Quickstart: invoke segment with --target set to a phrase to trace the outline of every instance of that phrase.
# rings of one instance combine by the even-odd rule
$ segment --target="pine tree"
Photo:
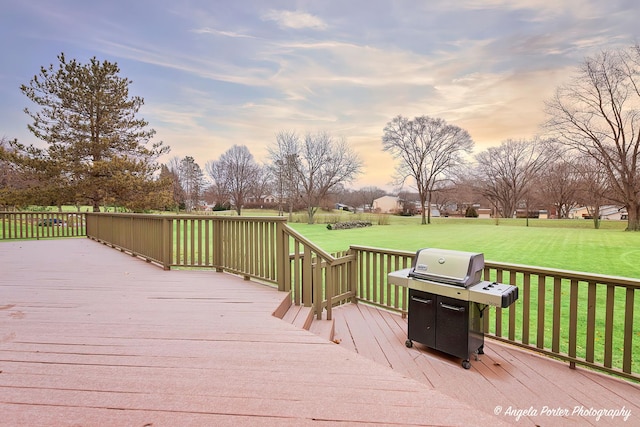
[[[100,205],[108,201],[134,205],[140,210],[138,197],[154,190],[154,185],[161,185],[166,181],[153,179],[153,174],[159,167],[156,161],[159,156],[169,151],[169,147],[159,142],[147,146],[155,133],[145,120],[135,117],[144,103],[141,97],[129,97],[129,86],[132,81],[119,75],[120,70],[117,64],[107,61],[101,62],[94,57],[85,65],[74,60],[67,61],[64,55],[60,53],[58,66],[41,67],[40,73],[34,76],[28,85],[22,85],[21,90],[38,108],[33,110],[26,108],[25,112],[34,120],[28,127],[35,136],[48,144],[48,148],[40,152],[32,147],[15,146],[23,153],[23,160],[36,157],[45,159],[39,168],[49,170],[49,181],[75,199],[64,202],[84,202],[92,205],[94,213],[100,210]]]

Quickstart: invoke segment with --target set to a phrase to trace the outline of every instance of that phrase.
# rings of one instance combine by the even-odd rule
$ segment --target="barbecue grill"
[[[407,347],[412,347],[414,341],[462,359],[462,366],[466,369],[470,368],[469,354],[474,354],[476,359],[483,353],[484,339],[484,330],[483,313],[488,306],[506,308],[518,299],[518,288],[510,285],[481,280],[484,267],[484,255],[480,253],[463,252],[431,248],[426,248],[418,250],[410,268],[393,272],[388,275],[388,283],[409,288],[408,331]]]

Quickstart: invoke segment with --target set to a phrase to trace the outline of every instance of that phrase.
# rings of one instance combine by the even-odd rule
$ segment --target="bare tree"
[[[273,178],[270,168],[264,165],[256,164],[256,174],[251,186],[248,189],[248,195],[254,202],[259,204],[262,206],[265,196],[272,195],[274,187]]]
[[[447,215],[453,206],[457,207],[456,198],[458,194],[455,183],[454,181],[442,181],[435,185],[432,192],[432,203],[435,204],[441,215]]]
[[[368,207],[370,212],[373,207],[373,201],[378,198],[386,195],[387,193],[386,191],[378,187],[374,186],[367,186],[357,190],[357,199],[360,205],[364,208]]]
[[[613,202],[626,207],[628,214],[627,230],[640,231],[640,128],[640,45],[635,47],[613,51],[604,51],[593,57],[587,58],[571,81],[557,89],[555,96],[546,104],[546,111],[549,117],[546,126],[557,139],[573,151],[593,158],[609,180],[610,192],[609,197]]]
[[[446,213],[454,213],[458,215],[464,216],[469,208],[475,208],[476,205],[487,205],[487,201],[482,193],[482,189],[472,169],[465,169],[457,172],[451,182],[447,182],[442,186],[434,190],[435,203],[439,205],[441,210],[444,209]]]
[[[11,205],[16,206],[18,199],[15,194],[17,190],[21,189],[24,185],[25,178],[24,174],[20,174],[12,160],[13,151],[10,147],[8,138],[2,137],[0,140],[0,208],[7,209],[5,208]]]
[[[575,159],[569,160],[559,158],[547,166],[542,172],[538,188],[542,199],[547,201],[555,208],[558,218],[569,218],[569,211],[577,205],[577,198],[579,187],[579,181],[580,177],[576,170]]]
[[[287,207],[290,222],[292,219],[293,211],[300,193],[300,184],[297,178],[297,174],[299,157],[299,152],[301,144],[299,136],[295,132],[289,131],[281,131],[276,136],[276,141],[274,145],[268,149],[271,163],[269,167],[270,173],[275,179],[275,186],[274,190],[278,198],[278,203],[279,215],[283,215],[285,204]]]
[[[349,147],[344,139],[337,140],[326,132],[307,133],[302,141],[294,132],[282,132],[277,135],[276,144],[270,151],[275,170],[282,170],[286,180],[292,178],[289,182],[296,185],[298,193],[307,210],[309,224],[314,224],[314,216],[323,201],[329,193],[340,185],[349,182],[361,172],[361,160]]]
[[[555,151],[549,149],[548,141],[535,139],[530,141],[526,140],[507,140],[497,147],[492,147],[476,155],[477,167],[477,180],[481,186],[483,195],[492,203],[499,217],[507,218],[513,216],[517,209],[519,203],[526,202],[531,198],[530,192],[535,181],[543,169],[554,156]]]
[[[259,178],[260,168],[254,160],[253,156],[245,145],[241,146],[235,145],[223,153],[218,161],[210,161],[205,165],[207,172],[218,188],[228,195],[238,215],[241,215],[241,211],[252,188],[256,187]]]
[[[160,177],[169,183],[170,200],[165,208],[174,208],[178,214],[181,205],[184,204],[185,198],[185,193],[180,182],[179,167],[180,160],[175,156],[168,165],[162,165],[160,173]]]
[[[385,126],[382,141],[384,150],[389,152],[401,162],[396,166],[397,178],[397,183],[402,185],[408,178],[413,178],[419,197],[422,210],[422,224],[430,223],[431,193],[437,183],[445,178],[464,162],[464,155],[470,153],[474,144],[468,132],[456,126],[448,124],[442,119],[423,116],[410,120],[401,116],[397,116]]]
[[[589,156],[582,156],[573,163],[574,171],[578,177],[578,187],[576,193],[576,200],[585,206],[594,223],[594,229],[600,229],[600,208],[606,203],[609,198],[610,190],[610,180],[606,173],[601,167],[599,163]]]
[[[203,192],[205,183],[204,179],[204,175],[200,167],[191,156],[187,156],[177,162],[177,171],[179,177],[179,181],[184,195],[184,203],[186,212],[190,212],[199,205]],[[174,164],[176,163],[173,159]]]

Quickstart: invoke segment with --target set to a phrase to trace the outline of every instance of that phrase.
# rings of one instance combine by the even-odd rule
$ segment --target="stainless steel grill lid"
[[[466,288],[481,281],[484,264],[484,257],[483,253],[474,253],[432,248],[425,248],[417,251],[415,256],[409,273],[409,277],[424,280],[429,280],[464,287]]]

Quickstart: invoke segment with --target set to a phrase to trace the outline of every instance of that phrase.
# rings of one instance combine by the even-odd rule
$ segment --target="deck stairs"
[[[307,330],[330,341],[333,341],[335,332],[334,320],[318,319],[315,318],[312,307],[306,307],[302,305],[296,305],[292,303],[290,294],[287,294],[280,305],[273,313],[273,315],[301,329]]]

